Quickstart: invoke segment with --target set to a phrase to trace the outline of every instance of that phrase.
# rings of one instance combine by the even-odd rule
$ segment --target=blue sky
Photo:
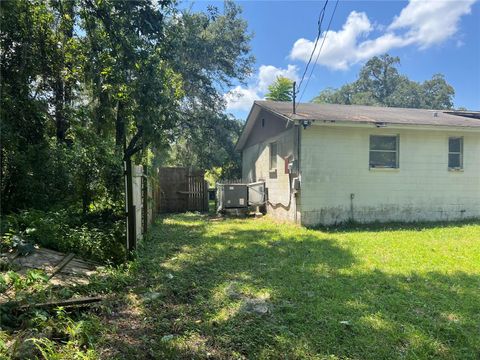
[[[399,56],[401,61],[400,72],[417,81],[424,81],[436,73],[443,73],[447,80],[456,90],[454,105],[480,111],[480,2],[473,0],[463,1],[447,0],[416,0],[410,1],[340,1],[318,62],[301,102],[309,101],[325,87],[338,87],[355,79],[362,65],[372,56],[387,52],[392,55]],[[256,59],[255,71],[247,84],[237,86],[226,96],[229,112],[245,120],[253,100],[263,98],[267,86],[279,74],[298,80],[304,70],[316,36],[318,15],[323,5],[324,1],[238,1],[243,9],[243,17],[248,23],[250,31],[255,34],[251,42],[252,52]],[[222,1],[196,1],[192,9],[205,9],[210,3],[222,9]],[[324,22],[324,31],[335,3],[330,0]]]

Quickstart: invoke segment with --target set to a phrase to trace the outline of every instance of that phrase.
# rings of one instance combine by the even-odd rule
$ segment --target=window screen
[[[463,169],[463,138],[459,137],[450,137],[449,140],[448,164],[449,169]]]
[[[277,143],[270,143],[270,170],[276,170],[277,166]]]
[[[369,166],[372,168],[398,168],[398,136],[385,136],[371,135],[370,138]]]

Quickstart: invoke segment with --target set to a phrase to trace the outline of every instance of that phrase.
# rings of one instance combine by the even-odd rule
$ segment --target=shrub
[[[20,239],[28,243],[38,245],[62,252],[72,252],[77,254],[81,257],[95,261],[117,263],[125,260],[126,252],[124,248],[125,228],[125,221],[111,212],[107,211],[91,214],[85,217],[78,213],[69,209],[49,212],[37,210],[24,211],[18,214],[12,214],[7,217],[8,229],[2,237],[2,251],[9,247],[14,246],[14,239]]]

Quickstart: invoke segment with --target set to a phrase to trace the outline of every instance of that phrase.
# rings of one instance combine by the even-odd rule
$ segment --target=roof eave
[[[296,119],[289,116],[273,110],[265,106],[263,106],[261,102],[254,101],[249,113],[241,134],[235,146],[234,150],[238,152],[242,151],[247,141],[253,126],[253,122],[251,126],[250,123],[255,120],[251,118],[256,107],[267,112],[287,121],[287,125],[290,121],[294,122]]]
[[[444,130],[467,131],[480,132],[480,126],[462,126],[458,125],[428,124],[412,124],[400,123],[388,122],[364,121],[334,120],[325,120],[311,119],[312,124],[318,126],[333,126],[356,127],[377,127],[387,129],[393,129],[397,128],[406,129],[423,130],[421,129],[436,130]],[[380,122],[381,126],[377,126]]]
[[[261,108],[266,111],[270,113],[288,121],[292,121],[297,120],[293,115],[296,115],[294,114],[286,115],[276,111],[266,106],[262,105],[263,104],[256,101],[254,103]]]
[[[259,106],[256,102],[255,100],[250,110],[242,130],[240,137],[239,137],[235,146],[234,149],[237,152],[241,152],[243,149],[250,132],[250,131],[246,132],[248,126],[253,112],[255,107],[255,106]]]

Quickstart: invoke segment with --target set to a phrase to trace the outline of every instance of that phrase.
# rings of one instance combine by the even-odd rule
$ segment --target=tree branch
[[[137,142],[142,138],[143,134],[143,127],[139,125],[137,133],[133,136],[124,152],[124,160],[128,160],[130,158],[137,152],[143,149],[145,143],[141,144],[137,146]]]

